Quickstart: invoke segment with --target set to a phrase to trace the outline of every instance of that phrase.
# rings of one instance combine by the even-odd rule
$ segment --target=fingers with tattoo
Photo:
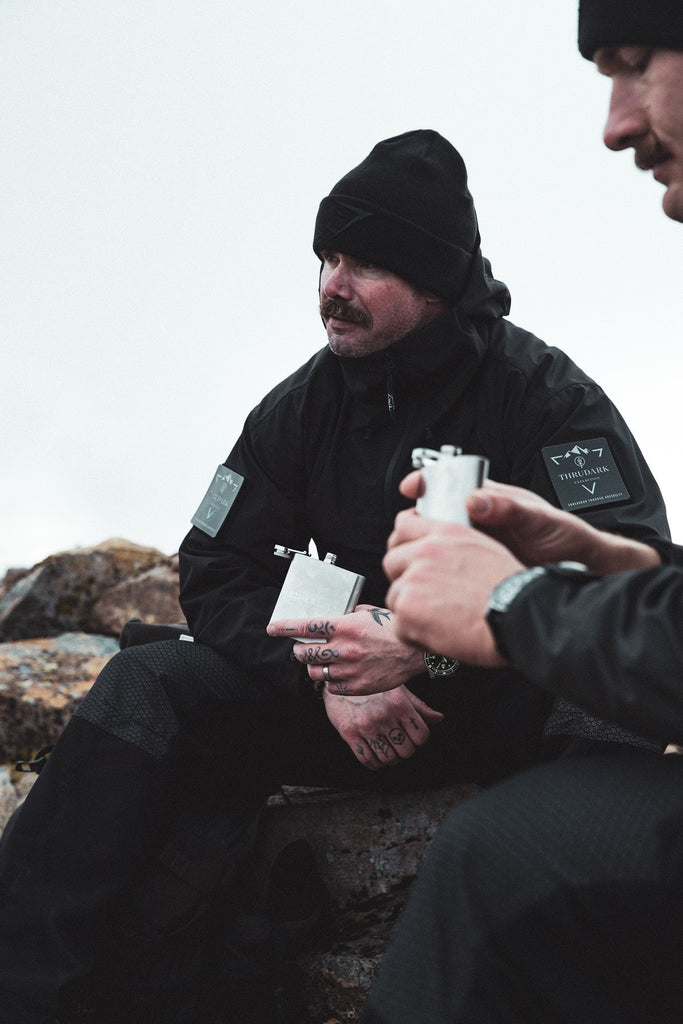
[[[331,648],[325,644],[305,647],[299,644],[295,652],[298,660],[305,664],[312,665],[316,665],[325,664],[340,656],[340,651]]]
[[[343,696],[348,695],[349,689],[349,684],[341,680],[334,681],[330,679],[327,683],[327,686],[330,693],[339,696]]]
[[[391,745],[383,735],[379,734],[369,740],[369,744],[376,756],[384,758],[386,760],[392,760],[396,755]]]

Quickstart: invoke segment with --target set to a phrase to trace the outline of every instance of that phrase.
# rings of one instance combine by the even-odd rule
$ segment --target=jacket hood
[[[462,295],[456,304],[456,311],[462,319],[476,320],[483,319],[496,319],[509,314],[511,306],[511,295],[506,285],[494,277],[490,262],[482,255],[479,239],[471,257],[469,276]]]

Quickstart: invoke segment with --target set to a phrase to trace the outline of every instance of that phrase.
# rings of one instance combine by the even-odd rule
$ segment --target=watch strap
[[[486,617],[500,653],[507,661],[511,660],[503,636],[504,617],[515,598],[535,580],[543,576],[554,575],[576,579],[595,578],[583,563],[567,561],[557,563],[526,568],[504,579],[495,587],[490,596],[486,613]]]

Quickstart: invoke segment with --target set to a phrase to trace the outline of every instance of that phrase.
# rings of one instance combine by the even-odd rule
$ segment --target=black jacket
[[[497,626],[513,664],[531,680],[548,691],[564,697],[604,719],[665,744],[669,742],[683,744],[683,547],[657,544],[666,564],[659,567],[584,580],[554,575],[533,580],[513,602]]]
[[[507,289],[488,275],[488,265],[479,257],[468,291],[456,310],[399,340],[385,351],[357,359],[337,357],[325,347],[269,393],[251,413],[225,465],[246,479],[215,540],[194,526],[180,548],[181,603],[194,637],[281,687],[299,687],[303,669],[289,659],[290,642],[268,638],[264,632],[289,563],[272,555],[275,543],[306,550],[312,537],[320,556],[333,551],[340,565],[367,577],[361,602],[383,605],[387,583],[380,565],[396,512],[407,504],[398,493],[399,482],[410,469],[412,448],[450,443],[490,459],[490,478],[526,487],[558,504],[541,453],[543,446],[605,436],[631,496],[630,502],[595,509],[585,514],[593,524],[645,540],[668,533],[663,498],[624,420],[600,388],[564,354],[502,318],[508,307]]]

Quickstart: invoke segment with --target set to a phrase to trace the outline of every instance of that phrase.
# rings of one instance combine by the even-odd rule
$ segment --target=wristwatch
[[[451,658],[429,652],[424,652],[424,664],[431,678],[446,677],[454,674],[459,666],[459,662]]]
[[[594,578],[593,575],[583,563],[567,561],[543,566],[535,566],[525,569],[504,579],[495,587],[490,596],[486,613],[486,617],[500,653],[504,658],[510,659],[502,637],[502,628],[504,616],[515,598],[535,579],[544,575],[554,575],[577,579]]]

